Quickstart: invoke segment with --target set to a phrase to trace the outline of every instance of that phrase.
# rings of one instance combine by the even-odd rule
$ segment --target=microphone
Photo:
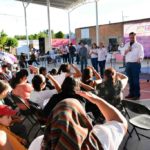
[[[134,43],[135,42],[130,42],[130,48]]]
[[[132,46],[134,43],[135,42],[130,42],[130,52],[132,47]]]

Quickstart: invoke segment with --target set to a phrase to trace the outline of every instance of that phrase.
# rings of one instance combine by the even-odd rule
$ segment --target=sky
[[[150,1],[148,0],[100,0],[98,3],[98,23],[101,24],[105,24],[124,21],[138,19],[146,18],[150,18],[150,11],[149,7],[150,5]],[[0,0],[0,31],[3,30],[8,36],[21,35],[25,35],[25,30],[24,11],[23,7],[22,2],[17,1],[13,0]],[[27,16],[28,30],[28,34],[34,34],[44,30],[48,29],[47,14],[47,7],[45,6],[37,5],[33,4],[29,4],[27,8]],[[75,33],[75,28],[77,28],[89,26],[93,26],[96,24],[95,7],[95,3],[88,3],[77,8],[70,13],[71,27],[71,31]],[[51,8],[50,11],[51,24],[51,28],[55,33],[59,31],[61,31],[65,34],[69,32],[68,27],[68,15],[67,10],[63,10],[55,8]]]

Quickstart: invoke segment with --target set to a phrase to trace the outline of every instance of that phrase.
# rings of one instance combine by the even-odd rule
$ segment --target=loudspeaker
[[[109,52],[117,51],[118,49],[118,44],[117,46],[118,41],[117,43],[117,38],[109,38],[109,44],[108,48]]]
[[[45,38],[39,38],[39,46],[40,54],[45,54]]]

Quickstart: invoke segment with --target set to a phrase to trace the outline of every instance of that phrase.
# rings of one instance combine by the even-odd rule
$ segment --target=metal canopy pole
[[[26,38],[26,42],[28,49],[28,60],[29,58],[29,40],[28,35],[27,22],[27,17],[26,10],[30,2],[28,1],[29,2],[23,1],[22,3],[24,8],[24,12],[25,22],[25,26]]]
[[[70,11],[68,11],[68,22],[69,34],[69,43],[71,43],[71,34],[70,21]]]
[[[51,33],[50,20],[50,0],[47,0],[47,7],[48,21],[48,49],[51,50],[52,49],[51,38]]]
[[[99,31],[98,18],[98,2],[99,1],[95,0],[95,4],[96,12],[96,43],[98,47],[99,45]]]

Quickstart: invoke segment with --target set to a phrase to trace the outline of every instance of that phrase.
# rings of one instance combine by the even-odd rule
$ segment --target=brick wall
[[[109,38],[117,38],[118,43],[120,43],[121,40],[122,42],[123,32],[123,23],[115,23],[113,24],[100,25],[99,28],[99,42],[101,41],[105,43],[105,45],[108,45],[109,41]],[[92,44],[94,42],[96,42],[96,27],[94,26],[88,27],[89,29],[89,35],[92,40]],[[81,29],[83,28],[79,28],[75,30],[75,31],[77,42],[80,41],[81,37]]]

